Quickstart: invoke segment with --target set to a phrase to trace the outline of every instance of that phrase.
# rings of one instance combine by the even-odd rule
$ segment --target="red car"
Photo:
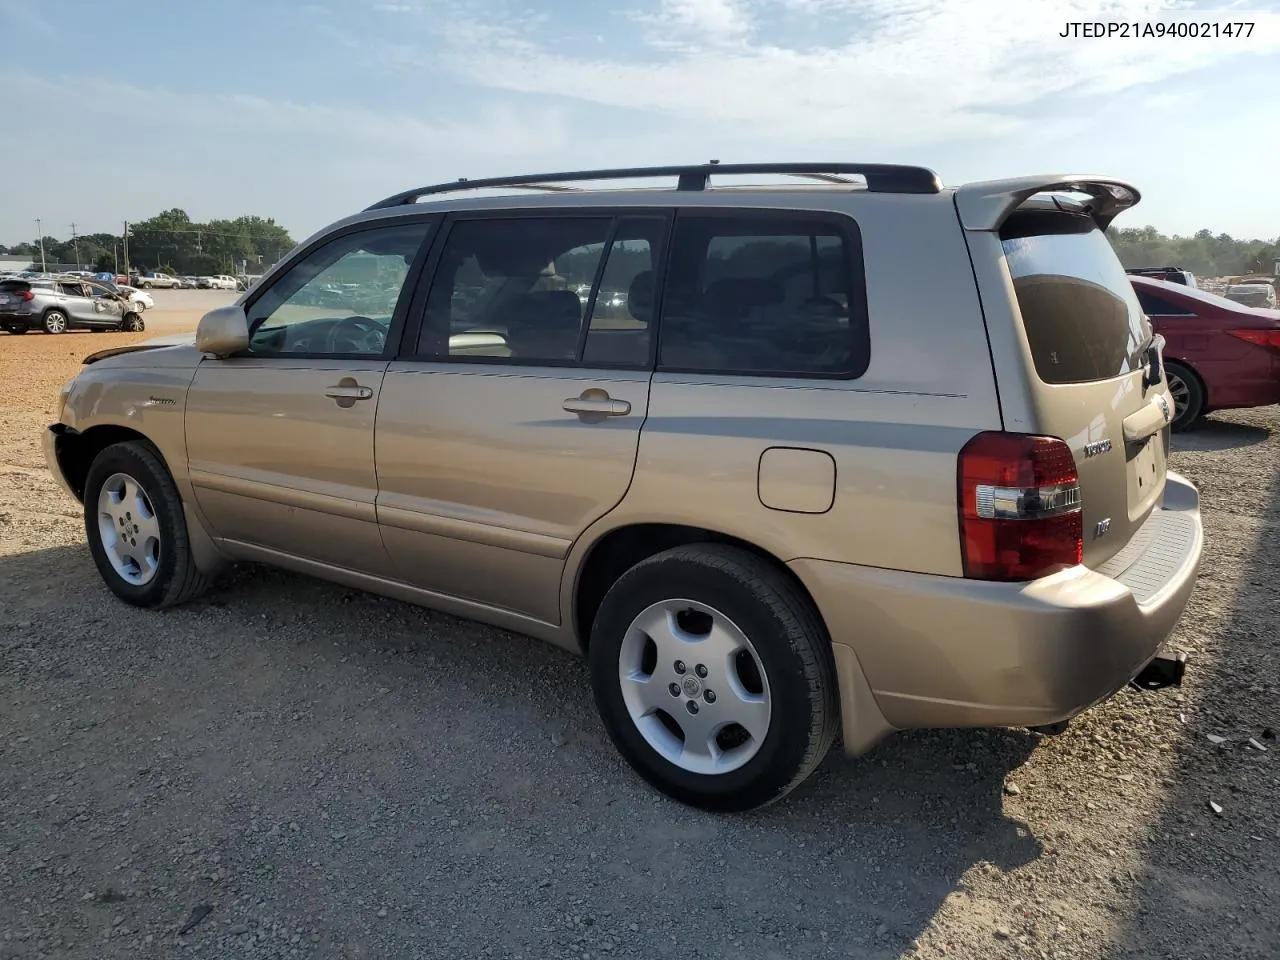
[[[1129,277],[1140,304],[1157,332],[1167,340],[1164,352],[1166,374],[1175,403],[1173,430],[1185,429],[1211,410],[1253,407],[1280,403],[1280,311],[1246,307],[1233,301],[1186,286],[1138,276]]]

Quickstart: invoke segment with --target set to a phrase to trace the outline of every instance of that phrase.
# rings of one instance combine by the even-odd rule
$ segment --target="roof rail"
[[[554,191],[571,191],[579,188],[563,186],[570,182],[676,177],[678,191],[700,191],[708,188],[711,175],[743,175],[768,174],[800,177],[828,183],[858,185],[844,175],[857,175],[865,178],[867,190],[873,192],[931,194],[941,192],[941,183],[936,173],[924,167],[886,164],[832,163],[756,163],[724,164],[713,161],[707,164],[585,170],[471,180],[465,179],[426,186],[398,193],[365,209],[370,211],[410,204],[425,196],[470,190],[507,187]]]

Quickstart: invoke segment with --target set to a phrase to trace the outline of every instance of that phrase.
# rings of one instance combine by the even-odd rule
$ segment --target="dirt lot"
[[[1015,730],[902,734],[859,762],[834,757],[790,800],[754,816],[713,818],[653,795],[616,758],[593,711],[580,663],[536,642],[295,576],[246,567],[198,604],[162,614],[139,612],[112,600],[90,565],[79,510],[48,478],[36,443],[56,390],[90,350],[131,339],[125,335],[0,336],[0,865],[0,957],[670,957],[1275,958],[1280,952],[1280,679],[1275,650],[1280,607],[1280,410],[1220,415],[1179,444],[1174,465],[1202,486],[1209,541],[1202,581],[1177,637],[1193,656],[1181,693],[1123,693],[1054,740]],[[158,292],[145,337],[189,324],[221,294]]]

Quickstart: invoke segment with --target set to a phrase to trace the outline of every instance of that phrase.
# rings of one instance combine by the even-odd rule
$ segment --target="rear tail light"
[[[1024,582],[1079,564],[1083,556],[1083,532],[1079,478],[1074,458],[1068,445],[1058,438],[1001,432],[983,432],[970,439],[958,457],[958,492],[961,542],[964,576],[975,579]]]
[[[1280,349],[1280,329],[1269,330],[1265,329],[1241,329],[1226,331],[1231,335],[1237,338],[1256,345]]]
[[[25,290],[18,294],[19,299],[25,302],[33,301],[35,296],[33,292],[29,290]]]

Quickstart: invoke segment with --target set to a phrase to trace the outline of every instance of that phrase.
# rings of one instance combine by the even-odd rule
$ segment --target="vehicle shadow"
[[[1269,428],[1257,425],[1208,418],[1201,421],[1190,429],[1173,435],[1172,451],[1207,452],[1234,449],[1261,444],[1269,439],[1271,432]]]
[[[1252,538],[1225,524],[1240,515],[1228,505],[1205,504],[1206,548],[1240,571],[1234,597],[1224,598],[1221,614],[1205,616],[1196,632],[1217,639],[1189,660],[1183,688],[1189,697],[1181,717],[1168,717],[1169,727],[1183,731],[1167,775],[1164,801],[1140,848],[1141,865],[1131,913],[1117,931],[1107,958],[1207,958],[1274,958],[1280,955],[1280,861],[1276,856],[1280,827],[1275,758],[1280,748],[1280,685],[1277,680],[1275,639],[1280,607],[1280,463],[1274,463],[1267,492],[1250,500],[1249,512],[1259,517]],[[1203,616],[1195,607],[1213,610],[1212,586],[1202,569],[1201,582],[1183,619]],[[1229,491],[1230,474],[1216,480]],[[1218,745],[1210,736],[1227,738]]]
[[[408,956],[423,936],[440,937],[432,955],[562,956],[572,949],[623,957],[900,957],[927,928],[945,900],[961,892],[969,870],[1009,871],[1035,860],[1043,851],[1025,824],[1003,813],[1003,779],[1029,757],[1039,737],[1024,731],[940,731],[898,735],[861,760],[832,755],[812,778],[779,804],[745,816],[712,816],[666,800],[641,782],[617,756],[600,725],[579,658],[535,641],[282,571],[239,566],[201,601],[160,613],[130,609],[106,593],[82,544],[0,558],[0,691],[13,696],[6,762],[0,765],[0,795],[20,798],[13,813],[40,828],[15,840],[14,859],[79,864],[85,880],[111,880],[121,857],[156,884],[162,876],[189,902],[224,903],[229,893],[167,860],[174,835],[217,853],[223,868],[258,878],[238,893],[282,911],[305,899],[329,943],[352,952],[351,902],[355,896],[417,904],[377,928],[384,955]],[[122,824],[107,834],[48,826],[63,821],[70,794],[97,822]],[[38,897],[53,869],[13,884],[0,898]],[[265,850],[249,820],[287,826]],[[157,752],[178,791],[153,787]],[[329,882],[316,884],[311,863],[324,863]]]

